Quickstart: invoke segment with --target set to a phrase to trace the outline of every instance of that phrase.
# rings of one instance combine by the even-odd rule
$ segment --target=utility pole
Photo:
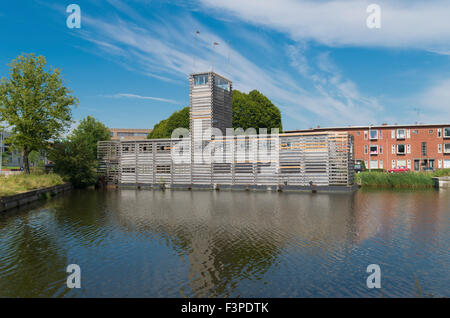
[[[194,42],[194,48],[193,65],[193,73],[195,73],[196,65],[195,66],[196,59],[196,55],[197,51],[196,46],[197,48],[197,38],[200,33],[198,29],[197,29],[195,33]]]
[[[212,62],[212,71],[214,71],[214,63],[215,47],[216,45],[220,45],[219,44],[218,42],[213,42],[213,47]]]

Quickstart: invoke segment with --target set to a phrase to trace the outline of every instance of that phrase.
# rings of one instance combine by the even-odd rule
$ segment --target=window
[[[152,152],[152,144],[150,143],[146,143],[144,144],[139,144],[139,152],[150,153]]]
[[[405,129],[397,129],[397,139],[405,139]]]
[[[370,138],[371,140],[375,140],[378,139],[378,130],[370,130]]]
[[[414,161],[414,169],[415,171],[419,171],[420,169],[420,160],[416,159]]]
[[[411,169],[411,160],[407,160],[407,168],[410,169]]]
[[[444,153],[446,154],[450,153],[450,143],[446,143],[445,145],[444,143]]]
[[[378,160],[371,160],[370,163],[370,169],[378,169]]]
[[[194,86],[207,85],[209,81],[208,75],[195,75],[194,78]]]
[[[410,144],[407,144],[407,153],[410,154],[411,153],[411,149]]]
[[[355,133],[357,134],[355,135],[360,136],[360,132],[359,131]]]
[[[396,152],[396,145],[393,144],[392,147],[392,154],[395,154]]]
[[[438,160],[438,168],[441,169],[442,167],[442,161],[440,160]]]
[[[368,154],[368,147],[366,144],[364,147],[364,153],[367,154]]]
[[[383,139],[382,130],[380,130],[379,133],[379,138],[382,139]]]
[[[368,132],[366,131],[364,131],[364,139],[367,140],[368,138]]]
[[[135,173],[135,167],[122,167],[122,173]]]
[[[421,147],[423,157],[424,156],[428,155],[427,154],[427,144],[426,142],[422,142]]]
[[[133,143],[131,144],[122,144],[122,153],[133,153],[135,150],[135,144]]]
[[[170,152],[171,148],[169,145],[170,144],[157,144],[156,149],[158,153],[166,153]]]
[[[450,138],[450,127],[447,127],[443,129],[444,133],[444,138]]]
[[[438,144],[438,153],[442,153],[442,144]]]
[[[439,129],[437,129],[437,136],[439,139],[442,135],[442,131],[439,127]]]
[[[397,154],[404,154],[406,153],[405,149],[406,151],[405,147],[406,148],[404,144],[398,144],[397,147]]]
[[[382,154],[383,152],[383,148],[381,144],[379,147],[379,153]]]
[[[413,130],[412,133],[414,134],[418,134],[418,130]]]
[[[382,169],[383,169],[383,160],[380,160],[379,163],[379,168]]]
[[[411,138],[410,133],[410,129],[408,129],[406,130],[407,138]]]
[[[163,174],[167,174],[171,173],[171,166],[169,165],[157,165],[156,168],[156,173]]]
[[[395,137],[395,130],[392,130],[391,133],[391,138],[394,139]]]
[[[392,160],[392,164],[391,167],[394,168],[396,167],[395,162],[395,160]]]
[[[371,155],[375,155],[378,154],[378,145],[371,145],[370,148],[370,153]]]
[[[433,130],[429,130],[429,134],[433,134]]]
[[[397,160],[397,167],[404,167],[408,166],[406,164],[406,160]]]
[[[217,86],[223,89],[228,91],[229,89],[229,84],[227,80],[226,82],[226,80],[219,77],[216,77],[216,86]]]

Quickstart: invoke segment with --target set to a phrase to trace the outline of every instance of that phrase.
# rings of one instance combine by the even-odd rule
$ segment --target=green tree
[[[249,128],[254,128],[258,131],[259,128],[267,128],[269,133],[271,128],[277,128],[282,131],[281,111],[265,96],[256,90],[251,91],[248,95],[237,90],[234,90],[232,102],[233,120],[233,128],[242,128],[245,130]],[[189,107],[186,107],[181,110],[174,112],[170,117],[161,121],[155,125],[152,131],[148,136],[149,139],[170,138],[173,130],[179,127],[189,129]]]
[[[271,128],[278,128],[281,133],[282,129],[281,114],[279,109],[265,96],[256,90],[253,90],[247,94],[241,92],[237,90],[233,90],[233,128],[242,128],[245,130],[249,128],[255,128],[258,133],[258,128],[267,128],[269,133]]]
[[[0,121],[6,121],[11,128],[11,135],[7,140],[23,152],[24,168],[26,173],[30,173],[29,160],[29,155],[33,150],[40,151],[47,149],[51,140],[59,137],[71,123],[71,106],[77,106],[78,99],[70,95],[71,91],[63,85],[60,70],[47,66],[46,59],[42,56],[36,56],[32,54],[24,54],[19,56],[9,64],[10,70],[8,79],[2,78],[0,82]]]
[[[97,141],[110,140],[110,131],[105,125],[88,115],[85,119],[81,120],[78,126],[66,140],[56,143],[50,152],[49,159],[54,162],[56,172],[68,178],[71,183],[76,187],[80,188],[92,185],[97,182],[97,170],[98,166],[97,153]]]
[[[29,157],[29,161],[33,166],[34,167],[39,166],[42,162],[41,157],[41,153],[35,150],[34,150],[30,152]]]
[[[184,128],[189,129],[189,106],[175,112],[168,118],[159,122],[159,123],[155,125],[153,129],[149,134],[147,138],[154,139],[166,138],[170,138],[173,131],[177,128]]]

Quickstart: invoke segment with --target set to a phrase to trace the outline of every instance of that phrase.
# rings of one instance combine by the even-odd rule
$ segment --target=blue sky
[[[93,0],[49,1],[24,0],[3,2],[0,8],[0,77],[7,76],[7,63],[23,52],[44,55],[50,65],[61,68],[66,82],[81,102],[73,112],[76,121],[90,114],[110,127],[149,128],[175,111],[189,104],[187,75],[194,70],[194,54],[196,71],[210,70],[213,56],[212,43],[216,42],[214,70],[233,80],[233,88],[247,92],[255,88],[270,98],[281,110],[284,129],[299,129],[322,126],[379,124],[383,122],[405,124],[419,122],[431,123],[450,122],[450,1],[372,1],[356,0],[334,1],[255,0],[199,1]],[[375,2],[381,7],[381,29],[370,29],[366,27],[367,5]],[[81,7],[81,29],[69,29],[66,25],[66,8],[72,2]],[[201,34],[194,41],[196,28]]]

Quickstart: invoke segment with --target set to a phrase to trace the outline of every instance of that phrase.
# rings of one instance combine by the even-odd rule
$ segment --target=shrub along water
[[[392,173],[383,172],[365,171],[355,175],[355,182],[363,186],[388,187],[401,188],[399,187],[409,188],[432,187],[434,184],[432,177],[450,176],[450,169],[442,169],[434,172],[414,172]]]
[[[20,174],[7,176],[0,175],[0,197],[12,195],[36,189],[49,187],[65,183],[61,176],[52,173],[48,174],[35,173],[27,174],[22,173]]]

